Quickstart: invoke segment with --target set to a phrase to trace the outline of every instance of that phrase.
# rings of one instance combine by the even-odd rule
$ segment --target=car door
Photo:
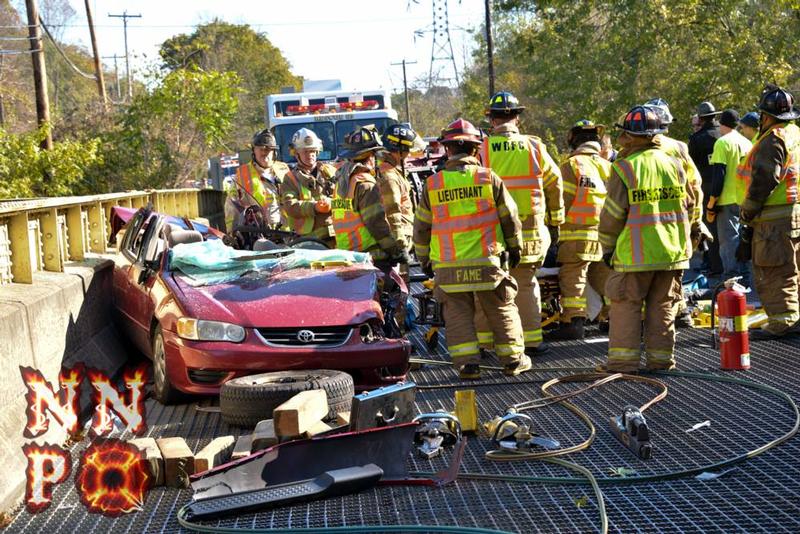
[[[153,286],[157,282],[161,264],[160,260],[163,249],[163,241],[161,235],[161,229],[164,223],[163,216],[152,215],[143,229],[135,260],[131,264],[127,275],[129,291],[128,298],[129,312],[133,331],[130,336],[142,352],[149,355],[151,350],[150,343],[150,329],[155,309],[155,303],[151,294]]]
[[[142,208],[133,216],[125,228],[125,233],[120,242],[117,254],[114,261],[114,266],[112,290],[112,296],[118,327],[129,338],[133,338],[133,330],[131,322],[131,310],[130,297],[132,288],[130,282],[130,270],[132,265],[136,260],[144,228],[151,215],[150,210]]]

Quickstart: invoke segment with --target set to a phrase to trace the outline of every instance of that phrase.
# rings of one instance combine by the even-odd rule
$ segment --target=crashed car
[[[149,211],[115,207],[112,216],[114,235],[118,235],[118,248],[113,277],[113,302],[118,325],[135,347],[153,360],[154,397],[165,404],[174,401],[180,393],[217,394],[222,384],[235,377],[270,371],[305,369],[332,369],[351,373],[359,390],[395,383],[405,378],[411,349],[407,339],[387,337],[387,300],[384,288],[384,274],[374,267],[366,254],[335,250],[323,251],[286,248],[266,252],[238,251],[223,244],[223,234],[205,225]],[[329,261],[332,254],[346,258]]]

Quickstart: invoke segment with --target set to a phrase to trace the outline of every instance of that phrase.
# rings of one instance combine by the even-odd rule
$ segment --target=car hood
[[[368,319],[383,316],[376,298],[380,271],[371,267],[352,266],[321,270],[311,269],[294,269],[275,274],[249,273],[232,282],[198,287],[191,286],[180,273],[173,273],[172,277],[177,287],[176,294],[186,314],[195,318],[228,322],[246,327],[266,327],[337,326],[362,323]]]

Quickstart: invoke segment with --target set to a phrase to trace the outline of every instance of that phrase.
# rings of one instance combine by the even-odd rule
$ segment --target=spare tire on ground
[[[353,378],[345,372],[332,370],[294,370],[257,374],[233,379],[223,384],[220,393],[220,409],[223,420],[229,424],[244,427],[254,427],[259,421],[272,418],[273,409],[302,391],[317,389],[322,389],[326,391],[329,409],[329,417],[334,417],[337,413],[350,410],[354,391]]]

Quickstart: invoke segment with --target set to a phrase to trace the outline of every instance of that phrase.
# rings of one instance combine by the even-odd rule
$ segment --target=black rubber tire
[[[164,344],[162,332],[160,325],[157,325],[154,332],[153,339],[153,385],[152,396],[163,405],[168,405],[173,404],[182,399],[182,395],[170,383],[167,375],[166,366],[166,357],[164,349]]]
[[[223,384],[220,393],[220,408],[223,421],[231,425],[246,427],[254,427],[259,421],[272,418],[272,413],[275,408],[301,391],[320,389],[326,390],[329,409],[328,417],[335,417],[338,412],[350,411],[354,392],[353,378],[345,372],[332,370],[293,370],[259,374],[235,378]]]

